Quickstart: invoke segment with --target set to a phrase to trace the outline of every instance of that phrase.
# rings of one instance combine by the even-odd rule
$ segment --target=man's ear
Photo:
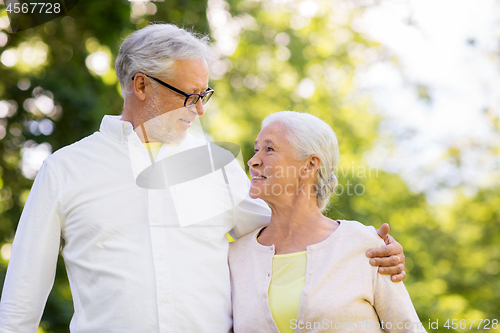
[[[137,73],[134,78],[133,83],[133,92],[134,94],[139,100],[144,101],[146,98],[146,88],[149,83],[146,79],[145,75],[141,73]]]

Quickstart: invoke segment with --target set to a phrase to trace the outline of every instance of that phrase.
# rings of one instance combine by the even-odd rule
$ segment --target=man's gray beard
[[[151,137],[159,141],[169,144],[178,144],[186,138],[187,132],[176,131],[169,122],[168,113],[155,117],[146,122],[145,126],[147,133],[148,137]]]
[[[153,138],[159,141],[169,144],[178,144],[184,140],[187,135],[187,131],[178,131],[174,129],[175,124],[174,113],[173,115],[174,110],[167,112],[162,112],[160,105],[155,94],[151,100],[150,111],[152,118],[148,120],[145,124],[146,132],[148,138]]]

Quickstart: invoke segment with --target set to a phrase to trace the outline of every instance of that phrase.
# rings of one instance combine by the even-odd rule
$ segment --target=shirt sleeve
[[[226,177],[227,177],[231,193],[232,199],[236,205],[234,209],[234,223],[232,231],[229,233],[235,238],[239,238],[259,228],[269,224],[271,215],[271,211],[267,204],[262,199],[253,199],[249,197],[250,182],[247,176],[236,160],[226,167]]]
[[[239,238],[255,230],[264,226],[269,225],[271,215],[271,211],[265,202],[259,199],[253,199],[247,196],[247,198],[240,203],[236,208],[235,217],[236,215],[236,224],[233,230],[235,237]]]
[[[59,210],[59,188],[55,171],[46,159],[39,171],[36,178],[21,216],[15,236],[0,303],[0,333],[36,332],[45,306],[46,301],[54,282],[57,260],[60,246],[61,232],[61,216]]]
[[[423,325],[420,321],[408,293],[402,281],[397,283],[392,282],[389,275],[382,275],[375,273],[375,279],[374,286],[375,290],[374,305],[379,318],[385,332],[392,332],[425,333],[426,331]]]

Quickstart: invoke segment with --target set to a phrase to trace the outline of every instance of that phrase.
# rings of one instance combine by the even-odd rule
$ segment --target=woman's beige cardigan
[[[416,313],[404,284],[391,282],[390,276],[377,274],[377,267],[372,267],[366,254],[366,250],[383,246],[384,242],[378,237],[375,229],[354,221],[340,221],[340,226],[324,241],[307,247],[307,268],[305,285],[301,296],[297,319],[291,321],[290,325],[297,332],[382,332],[382,328],[386,332],[426,332]],[[234,333],[252,333],[279,332],[271,314],[268,301],[268,291],[271,278],[274,246],[263,246],[255,239],[260,229],[245,236],[230,245],[229,258],[231,276]]]

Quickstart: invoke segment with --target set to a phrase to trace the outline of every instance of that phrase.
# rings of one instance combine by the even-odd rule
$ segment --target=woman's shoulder
[[[237,255],[241,253],[247,252],[249,249],[253,244],[252,244],[255,240],[256,236],[260,231],[263,228],[259,228],[240,238],[229,244],[229,255]]]
[[[374,247],[379,247],[385,245],[384,241],[379,237],[376,230],[373,226],[369,226],[365,225],[360,222],[356,221],[352,221],[340,220],[340,223],[345,234],[351,236],[353,242],[364,245]]]

